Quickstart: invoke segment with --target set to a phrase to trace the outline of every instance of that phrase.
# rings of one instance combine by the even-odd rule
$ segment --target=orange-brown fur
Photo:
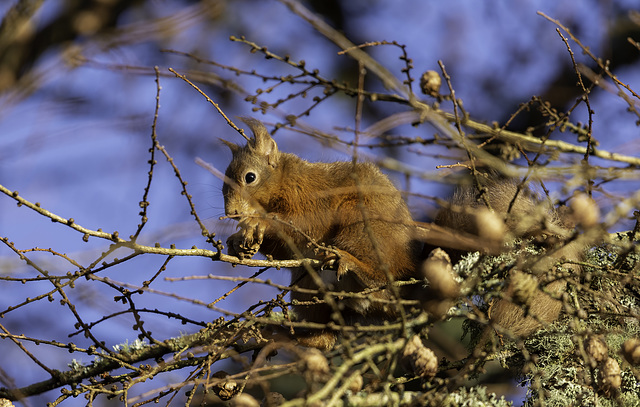
[[[243,119],[255,134],[247,145],[242,147],[226,142],[233,154],[233,159],[226,172],[227,179],[223,188],[226,215],[239,217],[240,230],[228,238],[229,253],[240,257],[251,256],[258,251],[275,259],[314,258],[323,261],[329,270],[316,270],[333,290],[355,291],[386,286],[390,278],[403,279],[415,275],[420,257],[420,244],[412,240],[412,218],[404,200],[388,178],[374,164],[345,162],[323,163],[310,163],[292,154],[280,152],[264,126],[256,120]],[[364,322],[369,319],[389,318],[396,314],[395,308],[376,301],[351,299],[343,302],[342,316],[347,323]],[[326,304],[293,306],[298,319],[324,324],[331,321],[332,309]],[[299,342],[308,346],[330,348],[336,340],[332,331],[310,331],[295,335]],[[292,268],[292,283],[303,288],[319,289],[307,268]],[[292,300],[311,301],[314,295],[292,291]],[[318,250],[310,243],[310,239],[317,244],[334,247],[335,251]],[[385,290],[376,293],[377,298],[390,298],[389,292]],[[248,171],[258,178],[250,183],[245,182]]]

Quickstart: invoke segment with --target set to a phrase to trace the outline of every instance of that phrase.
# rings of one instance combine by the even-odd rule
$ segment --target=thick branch
[[[96,354],[100,359],[88,366],[75,368],[65,372],[59,372],[58,376],[44,381],[39,382],[17,389],[0,388],[0,398],[6,398],[13,401],[26,397],[43,393],[63,386],[77,384],[85,379],[98,376],[104,373],[111,372],[118,368],[151,359],[159,359],[170,353],[183,352],[188,349],[204,345],[212,345],[226,340],[228,335],[222,335],[219,329],[212,328],[202,330],[196,333],[173,339],[166,340],[160,345],[147,346],[136,350],[122,351],[118,354],[119,360],[102,358],[107,355]],[[262,347],[254,343],[249,345],[235,345],[237,349],[231,352],[223,352],[218,355],[218,360],[229,358],[233,355]],[[177,360],[173,363],[166,363],[160,367],[163,371],[173,370],[173,364],[181,360]],[[198,364],[198,359],[193,358],[192,366]],[[138,376],[138,372],[131,372],[132,377]]]

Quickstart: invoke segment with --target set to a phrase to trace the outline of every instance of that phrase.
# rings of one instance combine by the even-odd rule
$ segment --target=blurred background
[[[140,202],[147,182],[156,93],[154,66],[159,67],[161,89],[157,136],[179,168],[200,217],[222,242],[235,230],[235,224],[217,219],[225,213],[221,192],[222,181],[194,163],[198,156],[223,172],[231,156],[218,137],[239,143],[242,139],[198,92],[167,70],[171,68],[188,77],[213,99],[229,117],[253,116],[265,121],[270,129],[289,115],[301,116],[323,94],[321,89],[257,112],[261,100],[272,104],[304,89],[303,85],[282,84],[263,94],[279,77],[300,72],[281,61],[266,58],[244,43],[230,40],[230,36],[241,37],[295,61],[304,60],[309,70],[317,69],[322,77],[357,85],[358,65],[279,1],[170,0],[20,0],[2,2],[0,34],[0,184],[48,210],[88,228],[130,236],[140,222]],[[609,67],[622,82],[640,89],[640,53],[626,38],[640,39],[636,0],[546,0],[517,2],[460,0],[441,1],[315,0],[303,4],[356,44],[391,40],[403,45],[413,65],[412,76],[417,81],[425,70],[439,71],[438,59],[445,65],[456,93],[471,117],[479,121],[504,123],[535,94],[562,112],[573,105],[581,93],[571,58],[554,24],[536,13],[540,11],[566,25],[594,55],[610,61]],[[55,295],[11,309],[29,299],[48,292],[54,287],[48,281],[20,283],[39,274],[5,244],[0,246],[0,323],[8,332],[86,346],[91,342],[77,336],[69,337],[77,320]],[[209,322],[222,315],[184,298],[211,302],[235,286],[234,282],[191,280],[171,282],[162,279],[203,275],[250,276],[255,270],[186,257],[173,260],[151,287],[173,295],[148,294],[137,296],[137,307],[177,312],[196,321]],[[16,249],[50,248],[88,267],[110,244],[92,237],[85,243],[80,234],[0,195],[0,236],[14,242]],[[139,239],[139,243],[207,248],[173,170],[159,153],[149,196],[148,222]],[[593,119],[593,135],[603,149],[632,156],[640,154],[637,119],[622,99],[596,86],[590,97]],[[436,165],[454,163],[463,157],[427,145],[407,148],[363,149],[359,154],[366,158],[394,157],[423,174],[421,181],[391,171],[387,172],[401,188],[423,195],[445,197],[450,191]],[[354,98],[337,93],[298,119],[306,125],[345,140],[352,140],[357,106]],[[342,145],[283,129],[274,133],[280,149],[313,161],[349,160],[351,151]],[[68,292],[85,322],[93,322],[127,307],[112,300],[119,292],[94,282],[80,282]],[[0,342],[3,385],[23,386],[49,377],[8,339]],[[106,270],[103,276],[139,287],[162,267],[165,257],[145,255]],[[94,334],[110,346],[137,339],[128,313],[95,325]],[[259,299],[271,299],[277,290],[250,283],[216,305],[231,312],[241,312]],[[197,331],[198,325],[187,325],[150,313],[145,327],[160,339]],[[25,346],[50,367],[65,371],[73,356],[63,349],[26,342]],[[408,109],[399,103],[381,102],[364,104],[362,129]],[[401,48],[383,45],[364,49],[403,81]],[[78,270],[71,262],[47,252],[31,251],[25,255],[52,274],[61,275]],[[608,208],[623,195],[638,189],[638,180],[610,182],[595,197]],[[517,115],[508,128],[521,132],[545,122],[534,110]],[[434,136],[428,127],[404,125],[391,129],[388,134],[409,138]],[[427,219],[434,206],[430,199],[408,198],[417,219]],[[576,61],[597,68],[575,43],[570,42]],[[288,272],[270,270],[262,277],[287,283]],[[587,123],[588,115],[583,103],[572,114],[572,121]],[[384,91],[379,81],[369,74],[366,89]],[[558,133],[555,137],[577,144],[575,135]],[[634,223],[619,223],[619,230],[629,229]],[[123,249],[109,258],[131,254]],[[577,163],[583,157],[575,155],[567,163]],[[623,165],[602,161],[602,166]]]

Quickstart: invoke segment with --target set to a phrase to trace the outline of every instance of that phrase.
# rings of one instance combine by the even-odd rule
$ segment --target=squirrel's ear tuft
[[[221,138],[218,139],[227,146],[231,151],[233,155],[237,155],[236,154],[241,148],[240,146],[234,143],[228,141]]]
[[[250,127],[254,137],[249,143],[253,150],[255,152],[268,158],[269,165],[275,166],[278,158],[278,150],[276,142],[269,134],[265,126],[257,119],[246,117],[239,118]]]

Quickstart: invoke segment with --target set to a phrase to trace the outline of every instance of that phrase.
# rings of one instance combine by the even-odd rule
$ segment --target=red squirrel
[[[327,287],[335,291],[358,292],[368,288],[385,287],[390,280],[407,279],[415,275],[420,260],[421,244],[412,238],[413,221],[408,208],[399,191],[377,167],[370,163],[335,162],[331,163],[310,163],[293,154],[281,152],[263,124],[255,119],[243,118],[254,134],[245,147],[223,140],[232,152],[233,158],[225,173],[226,178],[223,188],[226,216],[238,218],[239,230],[227,239],[228,252],[241,258],[253,256],[257,251],[276,260],[303,258],[319,259],[324,265],[315,271]],[[394,296],[387,290],[380,290],[363,299],[348,298],[340,301],[342,317],[346,323],[364,322],[370,320],[390,319],[396,316],[396,307],[388,301],[382,302],[376,300],[391,300]],[[293,306],[293,310],[299,320],[324,324],[331,322],[334,311],[327,303],[312,304],[314,295],[292,290],[292,300],[307,303]],[[332,348],[336,340],[336,333],[330,329],[296,332],[295,338],[302,345],[325,349]],[[320,288],[313,276],[305,267],[292,268],[291,284],[300,288],[315,289]]]
[[[300,267],[292,269],[291,284],[300,288],[355,292],[388,286],[389,280],[422,279],[421,262],[433,247],[417,242],[414,223],[408,208],[399,191],[374,164],[348,162],[310,163],[292,154],[281,152],[263,124],[255,119],[243,118],[254,134],[244,147],[223,140],[234,156],[225,173],[223,189],[226,216],[238,219],[239,230],[227,239],[228,253],[241,258],[250,257],[258,252],[277,260],[308,258],[320,260],[323,265],[318,271]],[[495,177],[487,181],[485,198],[480,201],[476,187],[461,188],[436,217],[436,224],[472,236],[480,236],[473,210],[486,206],[505,219],[507,228],[516,236],[539,234],[546,231],[539,227],[545,223],[557,231],[567,229],[552,207],[541,211],[541,201],[528,190],[518,191],[515,182]],[[564,290],[565,281],[559,280],[546,285],[551,295],[538,290],[531,306],[527,318],[522,308],[504,299],[492,305],[490,318],[494,324],[502,326],[517,335],[525,336],[557,318],[561,309],[561,302],[554,298]],[[398,316],[392,293],[385,289],[375,292],[367,298],[349,298],[338,301],[343,321],[348,324],[392,319]],[[291,294],[294,312],[299,320],[323,324],[332,322],[334,310],[328,303],[314,303],[314,297],[322,296],[298,292],[294,289]],[[296,332],[295,337],[300,344],[323,349],[333,348],[337,334],[329,328]],[[579,249],[569,246],[559,250],[555,255],[535,264],[530,272],[542,279],[556,260],[562,257],[577,259]],[[459,258],[463,251],[444,247],[454,260]],[[522,220],[538,213],[532,224]],[[424,293],[431,295],[428,288]]]

